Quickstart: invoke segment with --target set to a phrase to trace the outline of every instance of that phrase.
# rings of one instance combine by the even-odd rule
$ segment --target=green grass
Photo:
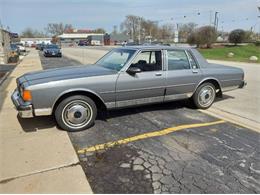
[[[226,46],[217,48],[207,49],[199,49],[200,52],[205,58],[210,59],[221,60],[234,61],[249,62],[253,62],[249,60],[250,55],[251,56],[256,56],[258,57],[258,61],[256,61],[256,63],[260,63],[260,49],[259,45],[258,47],[252,44],[248,44],[250,45],[230,46]],[[233,57],[227,57],[227,56],[229,52],[235,53]]]

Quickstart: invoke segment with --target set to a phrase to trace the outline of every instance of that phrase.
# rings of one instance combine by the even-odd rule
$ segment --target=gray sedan
[[[64,129],[70,131],[77,131],[86,129],[93,125],[97,114],[97,109],[111,109],[148,104],[157,103],[190,98],[198,109],[206,109],[210,107],[217,96],[221,96],[223,92],[239,88],[243,88],[246,84],[244,80],[244,73],[242,69],[213,64],[209,64],[196,49],[189,48],[169,47],[156,46],[152,47],[137,46],[113,49],[93,65],[89,65],[48,70],[29,73],[22,76],[17,79],[17,88],[12,95],[12,99],[21,117],[28,117],[48,115],[54,115],[59,126]]]

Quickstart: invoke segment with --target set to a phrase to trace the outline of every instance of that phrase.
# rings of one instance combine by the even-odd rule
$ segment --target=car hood
[[[74,66],[63,68],[59,68],[40,71],[39,71],[28,73],[19,78],[19,80],[24,82],[28,81],[30,85],[34,84],[38,84],[55,81],[70,79],[86,77],[98,76],[116,74],[117,72],[113,70],[107,69],[103,67],[95,65],[83,65],[79,66]]]

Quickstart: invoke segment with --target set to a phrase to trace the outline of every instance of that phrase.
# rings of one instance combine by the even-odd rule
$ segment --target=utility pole
[[[141,18],[139,18],[139,27],[138,31],[139,29],[138,39],[138,43],[141,44]]]
[[[218,24],[218,13],[220,12],[215,12],[214,23],[214,27],[217,32]]]
[[[258,37],[258,41],[260,41],[260,6],[259,4],[258,9],[259,15],[258,16],[259,24]]]

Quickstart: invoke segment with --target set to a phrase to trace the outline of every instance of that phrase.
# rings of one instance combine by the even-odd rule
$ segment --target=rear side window
[[[179,70],[190,69],[190,64],[187,56],[185,52],[186,51],[180,50],[169,50],[167,51],[168,55],[168,70]]]

